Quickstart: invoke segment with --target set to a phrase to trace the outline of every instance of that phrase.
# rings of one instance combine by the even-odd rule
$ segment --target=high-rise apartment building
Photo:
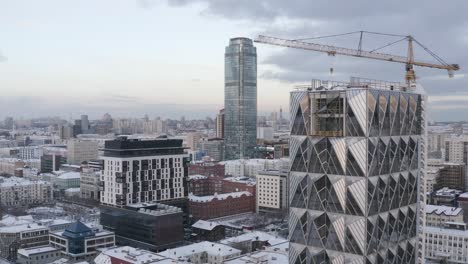
[[[256,144],[257,106],[257,59],[256,50],[251,39],[245,38],[232,38],[225,51],[225,108],[224,112],[225,116],[224,130],[225,146],[225,158],[229,160],[243,158],[249,158],[253,156]]]
[[[188,169],[188,154],[184,154],[184,149],[182,145],[182,140],[174,139],[138,140],[133,140],[122,137],[115,140],[105,142],[104,155],[102,158],[104,161],[104,168],[101,174],[101,180],[103,183],[103,190],[101,193],[101,204],[119,207],[129,206],[133,204],[158,202],[176,205],[178,201],[186,202],[188,191],[187,185]]]
[[[424,158],[425,124],[423,91],[420,86],[408,91],[400,84],[353,78],[350,83],[314,81],[310,87],[291,92],[290,108],[291,114],[291,127],[290,216],[289,220],[290,250],[290,263],[351,263],[355,264],[398,263],[417,263],[425,253],[418,251],[418,241],[422,236],[418,227],[425,219],[420,210],[424,199],[424,171],[421,164]]]
[[[221,109],[217,115],[216,118],[216,137],[219,138],[224,138],[224,132],[225,116],[224,109]]]

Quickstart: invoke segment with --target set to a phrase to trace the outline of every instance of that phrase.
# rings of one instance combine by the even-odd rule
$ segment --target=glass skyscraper
[[[256,50],[251,39],[245,38],[232,38],[225,51],[225,120],[224,124],[225,142],[225,159],[228,160],[246,158],[252,157],[256,146],[257,126],[257,61]]]
[[[421,86],[409,91],[402,84],[360,79],[355,78],[349,83],[314,81],[312,86],[291,92],[290,108],[292,120],[290,146],[291,167],[289,176],[290,192],[290,216],[289,220],[290,264],[386,264],[404,264],[419,263],[422,253],[418,246],[424,221],[425,179],[425,97]]]

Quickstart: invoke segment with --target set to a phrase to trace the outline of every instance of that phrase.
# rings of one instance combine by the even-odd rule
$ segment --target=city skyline
[[[463,26],[467,21],[462,12],[465,2],[460,1],[448,6],[430,0],[422,10],[416,5],[371,6],[369,12],[353,7],[354,13],[324,12],[328,6],[323,3],[293,3],[285,8],[281,2],[274,1],[234,5],[230,2],[218,3],[210,1],[113,1],[69,3],[50,0],[39,3],[31,1],[18,1],[0,4],[3,10],[9,10],[0,20],[5,28],[3,37],[7,40],[0,45],[3,97],[0,101],[0,111],[5,115],[24,116],[53,115],[59,112],[66,116],[85,113],[85,109],[96,112],[120,112],[132,115],[163,111],[166,105],[174,106],[174,115],[183,115],[185,105],[199,116],[206,116],[207,111],[214,115],[223,105],[223,50],[226,40],[233,37],[254,37],[259,34],[268,34],[283,37],[305,37],[363,29],[395,33],[412,34],[449,62],[458,62],[463,68],[451,81],[444,74],[431,70],[417,69],[419,80],[427,89],[430,96],[429,120],[465,120],[462,110],[467,108],[468,94],[462,90],[467,83],[463,67],[467,57],[463,51],[468,38]],[[386,65],[364,60],[352,60],[342,57],[332,59],[324,55],[312,54],[302,51],[279,49],[262,45],[259,54],[258,103],[260,111],[271,111],[281,104],[287,112],[288,93],[295,84],[308,82],[312,78],[329,79],[329,67],[335,68],[333,79],[346,81],[349,75],[367,77],[364,73],[371,72],[375,78],[396,81],[403,80],[402,65]],[[428,33],[422,22],[433,27]],[[379,40],[370,40],[369,48]],[[318,12],[302,12],[313,8]],[[432,22],[435,15],[442,18]],[[202,106],[195,103],[203,99]],[[172,93],[164,92],[169,87]],[[22,43],[35,43],[26,46]]]

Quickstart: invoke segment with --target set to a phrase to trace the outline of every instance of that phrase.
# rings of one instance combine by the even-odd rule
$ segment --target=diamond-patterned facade
[[[293,121],[291,126],[290,209],[290,263],[313,264],[340,264],[351,263],[374,264],[379,263],[404,264],[417,262],[418,226],[418,204],[421,151],[424,118],[422,107],[424,97],[420,93],[371,88],[345,88],[341,89],[299,90],[291,93],[291,116]]]

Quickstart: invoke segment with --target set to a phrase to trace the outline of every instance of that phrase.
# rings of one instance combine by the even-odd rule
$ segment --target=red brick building
[[[255,195],[246,191],[237,192],[222,194],[217,194],[209,196],[196,196],[192,194],[189,195],[190,213],[193,219],[200,219],[204,220],[226,216],[255,211]]]
[[[256,189],[255,182],[252,178],[244,177],[209,177],[201,175],[191,175],[189,183],[189,191],[191,194],[189,198],[190,213],[195,220],[202,219],[203,220],[255,211],[256,195]]]
[[[225,175],[225,166],[226,165],[217,163],[209,162],[205,162],[201,163],[191,164],[189,167],[189,175],[198,175],[211,176],[224,177]]]

